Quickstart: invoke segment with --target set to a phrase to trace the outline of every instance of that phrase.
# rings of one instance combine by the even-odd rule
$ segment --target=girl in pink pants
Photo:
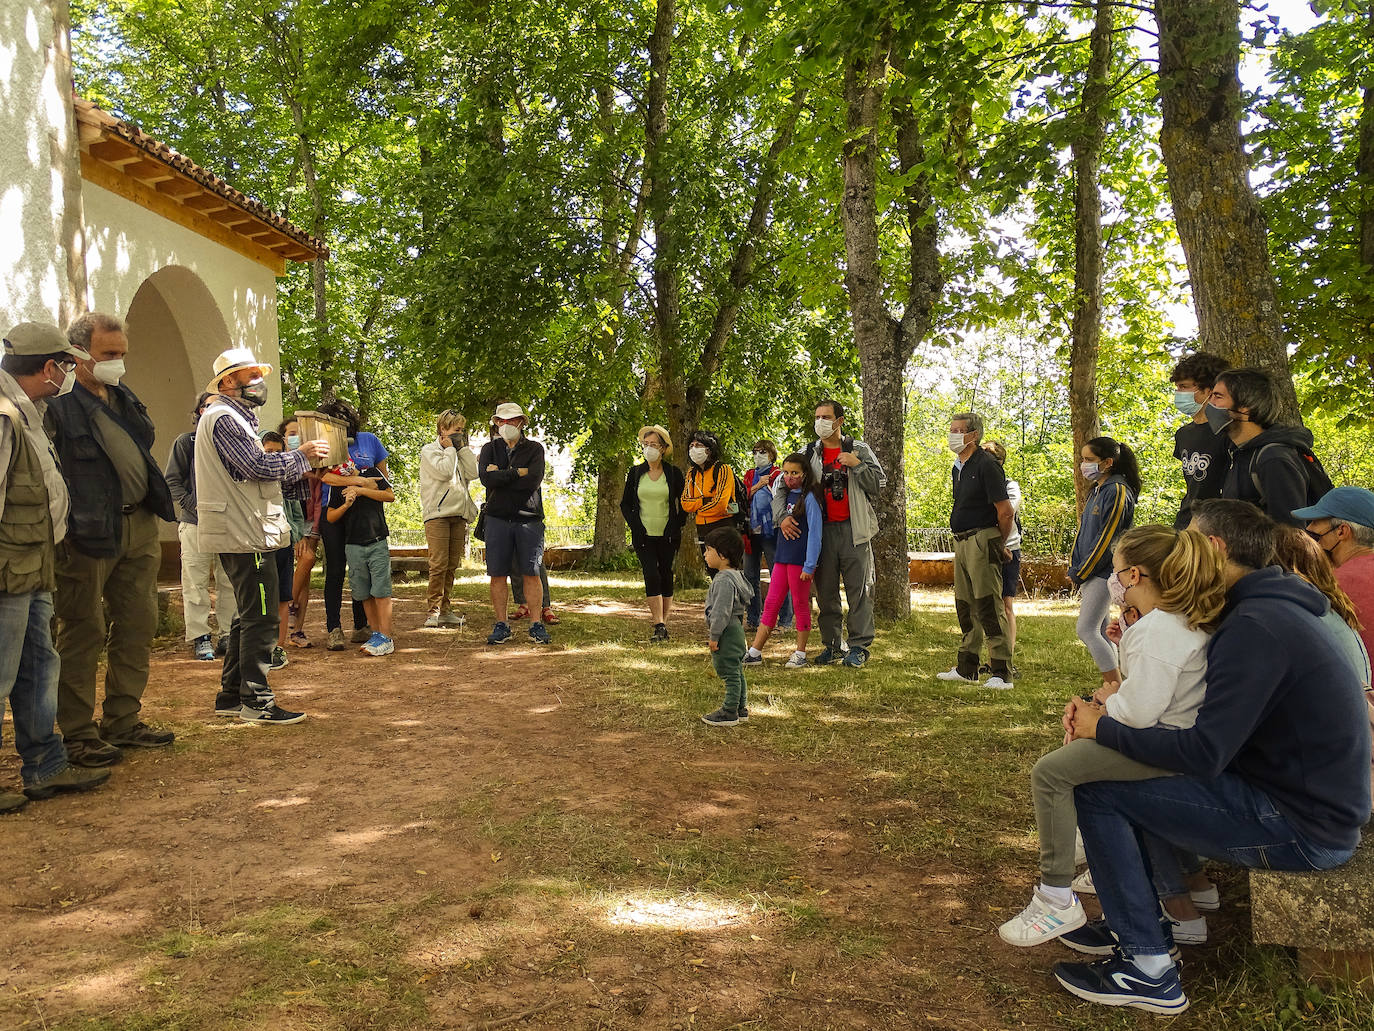
[[[786,669],[806,666],[806,645],[811,626],[811,582],[820,554],[824,510],[821,505],[812,468],[801,453],[793,453],[782,462],[782,483],[776,490],[774,506],[776,529],[776,550],[770,576],[770,584],[757,634],[743,661],[746,666],[762,664],[762,649],[776,625],[779,612],[786,596],[790,591],[796,616],[797,648],[785,664]]]

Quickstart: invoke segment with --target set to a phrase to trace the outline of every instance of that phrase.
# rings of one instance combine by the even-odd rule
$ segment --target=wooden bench
[[[1349,862],[1334,870],[1306,873],[1252,870],[1250,874],[1253,938],[1256,943],[1282,945],[1296,949],[1301,974],[1321,980],[1357,980],[1374,978],[1374,843],[1367,835]]]

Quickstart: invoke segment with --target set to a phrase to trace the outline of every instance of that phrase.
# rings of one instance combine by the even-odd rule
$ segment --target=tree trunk
[[[1364,320],[1367,326],[1374,328],[1374,64],[1367,64],[1363,75],[1361,116],[1359,124],[1359,140],[1356,163],[1360,227],[1359,256],[1364,269],[1363,281],[1366,287],[1366,299],[1371,305],[1364,310],[1371,316]],[[1374,47],[1374,2],[1368,9],[1367,40]]]
[[[66,287],[59,299],[58,324],[65,325],[85,311],[88,303],[80,151],[74,108],[68,103],[64,108],[64,119],[61,137],[52,139],[50,159],[62,185],[62,217],[60,223],[60,238],[66,257]],[[68,0],[48,0],[53,30],[51,66],[59,89],[64,97],[73,95],[74,89],[71,56],[71,18]]]
[[[1267,222],[1249,183],[1249,163],[1240,132],[1242,104],[1238,72],[1240,42],[1239,0],[1156,0],[1155,9],[1159,30],[1159,79],[1163,121],[1160,140],[1180,242],[1185,254],[1199,326],[1199,347],[1224,357],[1234,365],[1260,367],[1277,379],[1284,401],[1284,419],[1301,422],[1286,351],[1267,244]]]
[[[1084,443],[1100,434],[1096,392],[1096,371],[1099,349],[1103,259],[1099,173],[1107,110],[1113,27],[1112,0],[1098,0],[1094,24],[1090,38],[1090,53],[1080,108],[1080,129],[1072,147],[1075,191],[1075,285],[1072,309],[1069,396],[1073,446],[1072,466],[1076,468]],[[1082,512],[1088,487],[1081,477],[1074,476],[1078,512]]]
[[[320,403],[333,399],[337,392],[334,343],[330,333],[328,317],[327,292],[328,270],[327,259],[317,256],[312,264],[312,279],[314,306],[314,324],[313,331],[320,384]],[[313,151],[302,106],[294,97],[289,97],[288,102],[297,134],[300,163],[312,211],[312,233],[320,239],[324,239],[327,220],[325,200],[318,180]]]
[[[605,462],[598,468],[595,522],[590,558],[593,563],[603,563],[626,552],[626,523],[619,506],[630,462],[622,456]]]

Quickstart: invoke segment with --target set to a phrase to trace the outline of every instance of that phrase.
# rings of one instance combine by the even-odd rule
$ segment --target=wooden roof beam
[[[114,138],[107,138],[92,144],[89,148],[89,153],[96,158],[116,166],[143,159],[143,152],[133,145],[125,141]]]
[[[218,195],[207,192],[186,197],[182,203],[187,207],[205,214],[229,208],[229,203]]]
[[[203,192],[204,188],[190,180],[178,176],[174,176],[156,183],[156,188],[159,192],[172,197],[186,197],[190,195]]]

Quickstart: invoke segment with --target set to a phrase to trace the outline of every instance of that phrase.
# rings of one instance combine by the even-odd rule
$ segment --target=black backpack
[[[1261,459],[1265,452],[1274,447],[1292,447],[1297,453],[1306,475],[1307,489],[1305,502],[1306,506],[1312,506],[1335,486],[1319,460],[1311,450],[1301,446],[1276,441],[1265,445],[1257,451],[1250,464],[1249,470],[1252,484],[1256,493],[1262,501],[1264,497],[1257,471]]]

